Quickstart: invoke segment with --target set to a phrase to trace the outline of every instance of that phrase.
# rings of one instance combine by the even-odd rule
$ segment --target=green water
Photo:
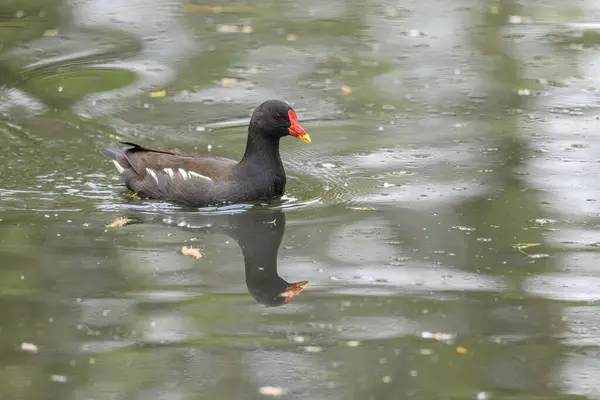
[[[424,1],[187,2],[164,0],[0,0],[0,387],[0,399],[267,399],[276,394],[285,399],[600,399],[600,261],[599,177],[600,8],[596,2]],[[245,126],[254,107],[271,97],[291,102],[314,142],[310,146],[289,138],[282,141],[282,156],[288,176],[288,195],[277,205],[189,211],[164,203],[130,199],[113,167],[97,149],[124,140],[196,153],[240,158],[245,144]],[[278,295],[287,282],[309,281],[308,287],[286,304]],[[200,259],[180,254],[183,245],[201,251]],[[121,216],[130,223],[117,229],[105,227]]]

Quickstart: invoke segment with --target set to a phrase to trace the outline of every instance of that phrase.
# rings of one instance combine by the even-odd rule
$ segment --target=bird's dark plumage
[[[286,177],[279,153],[279,141],[281,137],[292,135],[310,144],[310,137],[298,122],[294,110],[284,102],[271,100],[260,105],[254,112],[250,121],[246,149],[240,162],[225,158],[202,156],[188,156],[172,150],[159,149],[128,142],[123,142],[126,146],[123,150],[104,148],[100,151],[111,159],[123,177],[126,186],[142,198],[160,199],[195,207],[233,203],[271,200],[280,196],[285,192]]]

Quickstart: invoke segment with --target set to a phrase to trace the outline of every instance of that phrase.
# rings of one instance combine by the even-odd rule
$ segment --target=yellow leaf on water
[[[107,225],[106,224],[106,228],[117,228],[122,227],[129,223],[130,221],[128,218],[124,217],[117,217],[113,222]]]
[[[465,354],[469,351],[464,347],[460,346],[457,346],[456,351],[457,353],[461,354]]]
[[[181,250],[181,253],[184,255],[190,256],[196,258],[194,259],[198,259],[202,258],[202,255],[199,250],[190,247],[184,246],[183,246]]]
[[[150,97],[153,98],[160,98],[165,97],[167,93],[166,90],[161,90],[159,91],[155,91],[150,93]]]
[[[341,89],[341,91],[343,95],[347,95],[351,93],[352,93],[352,89],[348,86],[342,86]]]

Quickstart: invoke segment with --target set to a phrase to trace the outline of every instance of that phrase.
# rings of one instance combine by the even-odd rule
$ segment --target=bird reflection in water
[[[229,214],[209,215],[186,215],[185,217],[164,219],[164,223],[175,224],[181,229],[192,232],[221,233],[228,235],[237,242],[242,251],[245,267],[245,278],[248,291],[258,303],[268,306],[279,306],[289,303],[293,297],[303,291],[308,286],[308,281],[289,283],[278,275],[278,251],[284,234],[286,223],[285,213],[279,210],[265,209],[251,209],[243,212]]]

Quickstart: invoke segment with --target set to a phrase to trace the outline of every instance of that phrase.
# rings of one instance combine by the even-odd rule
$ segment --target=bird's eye
[[[282,118],[282,115],[280,113],[276,113],[278,114],[273,115],[273,119],[278,120]]]

